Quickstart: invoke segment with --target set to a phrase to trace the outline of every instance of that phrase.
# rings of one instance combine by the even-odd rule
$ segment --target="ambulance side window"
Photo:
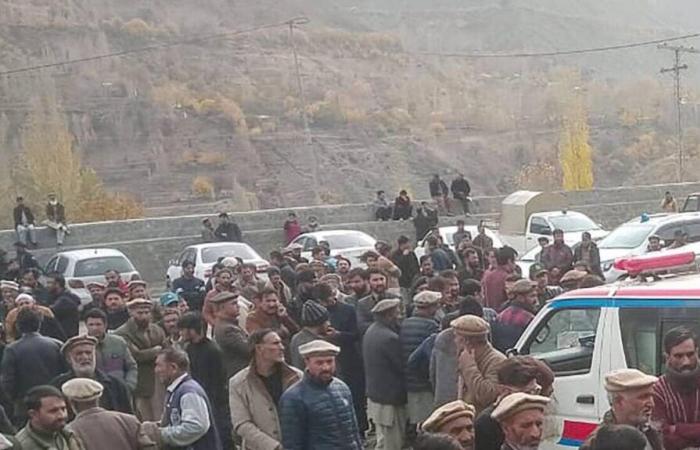
[[[555,373],[559,376],[589,373],[591,366],[593,353],[600,314],[600,309],[561,309],[555,310],[544,319],[523,349],[522,353],[535,356],[547,362]]]
[[[700,330],[700,320],[697,308],[667,308],[659,309],[637,308],[620,308],[619,313],[620,329],[627,367],[637,369],[649,374],[659,375],[665,371],[663,353],[663,336],[672,329],[679,326],[686,326],[697,334]]]

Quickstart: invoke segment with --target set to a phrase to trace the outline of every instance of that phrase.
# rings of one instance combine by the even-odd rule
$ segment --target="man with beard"
[[[689,329],[685,327],[678,327],[669,331],[664,338],[664,355],[666,363],[666,373],[660,377],[654,387],[654,420],[661,423],[664,439],[664,449],[669,450],[679,450],[691,447],[695,448],[700,447],[700,419],[698,415],[700,392],[700,369],[698,365],[698,357],[697,336]]]
[[[85,321],[88,335],[95,337],[98,340],[96,348],[97,368],[108,374],[113,376],[126,383],[130,390],[135,389],[137,382],[137,364],[130,352],[126,341],[122,338],[112,333],[107,333],[107,318],[104,312],[98,309],[94,309],[89,311],[86,315]]]
[[[398,280],[403,301],[405,306],[409,305],[412,299],[410,296],[410,290],[414,279],[420,270],[418,261],[409,238],[403,235],[398,238],[397,243],[398,247],[396,251],[391,255],[391,259],[398,268],[401,274]]]
[[[213,327],[216,321],[215,310],[215,306],[211,303],[212,299],[221,293],[226,292],[232,292],[235,290],[232,286],[234,275],[230,268],[222,268],[216,273],[215,278],[214,288],[209,291],[206,295],[204,301],[202,312],[203,317],[209,326]]]
[[[24,401],[29,420],[24,428],[15,436],[23,449],[30,450],[60,449],[65,450],[83,450],[84,447],[77,437],[66,426],[68,415],[66,402],[61,392],[52,386],[42,385],[29,391]]]
[[[80,300],[77,296],[66,289],[66,281],[62,274],[54,273],[48,276],[47,286],[49,292],[49,296],[50,307],[61,327],[68,338],[78,335],[80,318],[79,310]]]
[[[127,286],[130,300],[139,299],[145,299],[149,300],[151,299],[150,295],[148,291],[148,286],[146,282],[142,280],[131,280]]]
[[[336,371],[336,356],[341,352],[339,348],[323,340],[314,340],[299,347],[299,354],[304,358],[305,370],[303,378],[283,393],[280,402],[280,419],[284,449],[289,450],[343,449],[359,450],[363,448],[354,411],[352,406],[353,402],[351,392],[346,384],[334,376]]]
[[[108,288],[117,288],[122,291],[123,295],[127,295],[129,290],[128,285],[122,278],[119,272],[115,269],[111,269],[104,272],[105,282]]]
[[[116,335],[120,336],[126,340],[130,351],[138,366],[138,374],[137,385],[133,393],[135,400],[135,406],[140,418],[145,421],[152,421],[160,419],[163,408],[163,387],[156,381],[154,372],[156,357],[163,347],[165,342],[165,334],[160,326],[152,322],[152,313],[153,305],[150,300],[142,299],[135,299],[127,304],[131,318],[122,326],[115,331]]]
[[[248,365],[250,358],[250,352],[247,333],[240,327],[238,321],[239,313],[238,294],[227,292],[223,292],[214,297],[212,301],[216,309],[216,314],[217,320],[215,325],[213,338],[222,351],[222,361],[224,365],[226,379],[229,379]]]
[[[511,292],[514,297],[510,304],[503,311],[499,313],[497,319],[493,332],[493,342],[495,347],[500,351],[504,352],[513,347],[523,332],[532,320],[537,310],[538,297],[536,289],[530,280],[522,279],[513,284]]]
[[[291,338],[290,345],[290,360],[293,365],[302,371],[305,367],[305,360],[300,351],[301,346],[313,341],[325,339],[327,332],[330,328],[329,315],[327,309],[316,301],[312,300],[307,300],[302,307],[302,315],[301,319],[302,325],[302,329]]]
[[[108,330],[115,330],[123,325],[129,318],[129,313],[126,304],[124,294],[119,288],[113,287],[115,288],[109,288],[104,292],[103,310],[106,314]]]
[[[387,292],[387,278],[383,271],[375,268],[367,271],[369,280],[370,294],[359,301],[356,309],[358,326],[361,335],[364,335],[367,330],[372,323],[374,319],[372,315],[372,310],[381,300],[388,299],[399,298]]]
[[[467,247],[462,253],[462,257],[463,267],[461,267],[458,273],[460,282],[468,279],[472,279],[480,282],[484,273],[481,267],[481,261],[477,249],[472,247]]]
[[[580,448],[584,450],[590,450],[593,441],[595,442],[596,433],[602,426],[612,424],[633,426],[643,433],[647,441],[646,449],[657,450],[663,450],[663,437],[661,433],[651,422],[651,418],[654,411],[654,385],[657,381],[656,377],[648,375],[636,369],[618,369],[605,375],[604,385],[612,408],[603,416],[603,421]]]
[[[549,272],[553,283],[558,284],[560,277],[570,270],[574,261],[574,256],[572,250],[564,241],[564,232],[560,229],[553,230],[553,243],[544,249],[542,253],[541,262]]]
[[[430,415],[420,426],[420,432],[439,433],[447,434],[455,438],[459,441],[462,450],[472,450],[474,447],[474,407],[460,400],[456,400],[440,407],[433,411]]]
[[[174,280],[172,284],[172,291],[183,297],[187,302],[191,310],[201,311],[205,292],[205,282],[202,280],[194,276],[195,270],[195,263],[186,259],[182,264],[182,276]]]
[[[238,279],[234,281],[233,285],[245,298],[254,298],[256,292],[262,291],[265,287],[266,281],[257,277],[257,267],[253,264],[245,263],[240,266],[240,270]]]
[[[75,378],[88,378],[99,382],[104,388],[104,394],[101,398],[100,406],[107,410],[117,411],[129,414],[133,413],[129,391],[125,383],[115,377],[96,368],[96,352],[97,338],[86,335],[71,337],[62,347],[61,350],[70,367],[69,371],[55,377],[49,384],[59,388],[66,382]]]
[[[297,324],[301,321],[301,314],[303,305],[306,301],[314,299],[313,294],[313,288],[317,281],[316,273],[312,270],[302,270],[297,275],[297,279],[296,294],[289,306],[288,313]]]
[[[346,298],[346,303],[356,308],[361,299],[371,294],[369,287],[369,277],[365,269],[359,268],[352,268],[348,274],[346,280],[346,286],[349,290],[350,296]]]
[[[375,448],[387,450],[401,450],[403,446],[407,417],[406,408],[407,396],[405,382],[404,363],[399,335],[400,299],[385,299],[377,302],[370,312],[375,316],[375,321],[371,323],[362,341],[362,351],[364,363],[368,402],[368,416],[376,425],[377,444]]]
[[[550,399],[546,397],[518,392],[506,396],[496,407],[491,415],[500,424],[504,434],[504,441],[500,450],[535,450],[539,447],[543,434],[545,411]]]
[[[277,332],[284,342],[288,343],[292,335],[299,331],[299,327],[292,318],[288,315],[285,307],[280,304],[277,292],[273,289],[267,288],[257,294],[255,301],[255,309],[250,313],[246,322],[246,331],[250,334],[257,330],[270,328]]]
[[[460,301],[459,297],[460,289],[460,284],[456,272],[449,270],[443,272],[441,276],[433,278],[429,282],[429,290],[440,293],[439,307],[435,314],[435,319],[438,323],[442,323],[443,319],[448,315],[458,311]]]

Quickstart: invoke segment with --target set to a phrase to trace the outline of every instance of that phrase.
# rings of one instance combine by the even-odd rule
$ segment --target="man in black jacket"
[[[21,337],[16,341],[10,344],[5,348],[0,369],[0,384],[4,392],[15,404],[16,408],[15,423],[21,423],[24,418],[23,409],[21,405],[25,395],[30,389],[36,386],[48,384],[50,380],[65,370],[65,362],[60,352],[61,342],[55,339],[40,335],[38,331],[42,321],[41,313],[32,308],[22,308],[19,312],[17,318],[17,328]]]
[[[464,215],[470,215],[470,197],[471,188],[468,182],[461,173],[452,181],[450,189],[455,200],[461,203],[463,209]]]
[[[410,292],[414,278],[420,270],[418,260],[408,237],[402,235],[397,239],[398,249],[391,255],[391,259],[401,272],[398,282],[401,289],[401,295],[405,305],[407,306],[411,303]]]
[[[378,302],[371,311],[375,319],[363,337],[362,344],[368,402],[368,416],[376,425],[377,442],[384,442],[384,449],[391,450],[403,448],[407,417],[406,410],[407,395],[405,386],[404,365],[399,334],[400,299],[386,299]]]
[[[224,355],[218,345],[206,336],[206,324],[200,313],[194,312],[185,313],[179,320],[178,325],[181,339],[185,342],[185,349],[190,361],[190,374],[202,387],[206,393],[212,406],[217,428],[224,448],[234,448],[231,436],[231,425],[228,400],[225,388],[228,380],[222,360]]]
[[[238,225],[230,220],[230,218],[227,213],[223,212],[219,214],[219,225],[215,231],[215,235],[220,241],[235,242],[243,242],[242,233]]]
[[[60,349],[71,369],[53,378],[49,384],[59,387],[69,380],[76,378],[88,378],[96,381],[103,385],[104,389],[100,402],[100,406],[108,410],[130,414],[134,413],[128,387],[123,381],[96,368],[96,352],[97,338],[86,335],[82,335],[69,338]]]
[[[19,242],[21,242],[26,245],[30,244],[35,247],[37,247],[35,229],[35,218],[30,208],[25,205],[23,197],[20,196],[16,198],[17,205],[13,211],[14,223]]]
[[[446,183],[442,180],[438,174],[435,174],[429,183],[429,189],[431,197],[438,205],[438,211],[441,213],[449,213],[449,200],[448,196],[449,192]]]
[[[80,300],[77,296],[66,289],[65,277],[57,273],[53,273],[48,276],[47,287],[49,294],[49,301],[50,307],[64,332],[68,338],[78,335],[80,317],[79,312]]]

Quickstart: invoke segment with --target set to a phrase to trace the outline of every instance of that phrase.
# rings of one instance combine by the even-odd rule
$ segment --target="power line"
[[[138,48],[74,59],[53,63],[49,63],[15,69],[0,71],[0,76],[5,76],[49,68],[66,66],[80,63],[89,62],[105,59],[122,57],[127,55],[141,53],[170,48],[183,45],[190,45],[212,40],[217,40],[268,29],[283,27],[287,27],[293,24],[305,23],[309,20],[304,17],[296,17],[283,22],[273,23],[235,31],[225,32],[193,38],[157,44],[149,46]]]
[[[607,46],[546,52],[502,53],[451,53],[429,52],[406,52],[406,53],[430,56],[462,58],[471,58],[475,59],[480,58],[529,58],[559,56],[581,54],[596,53],[656,45],[680,40],[696,38],[700,37],[700,33],[693,33],[684,35],[660,39]]]

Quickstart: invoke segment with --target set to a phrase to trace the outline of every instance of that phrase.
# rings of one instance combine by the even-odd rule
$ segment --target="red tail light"
[[[85,288],[83,281],[76,279],[70,279],[72,280],[68,280],[68,286],[72,289],[81,289]]]

